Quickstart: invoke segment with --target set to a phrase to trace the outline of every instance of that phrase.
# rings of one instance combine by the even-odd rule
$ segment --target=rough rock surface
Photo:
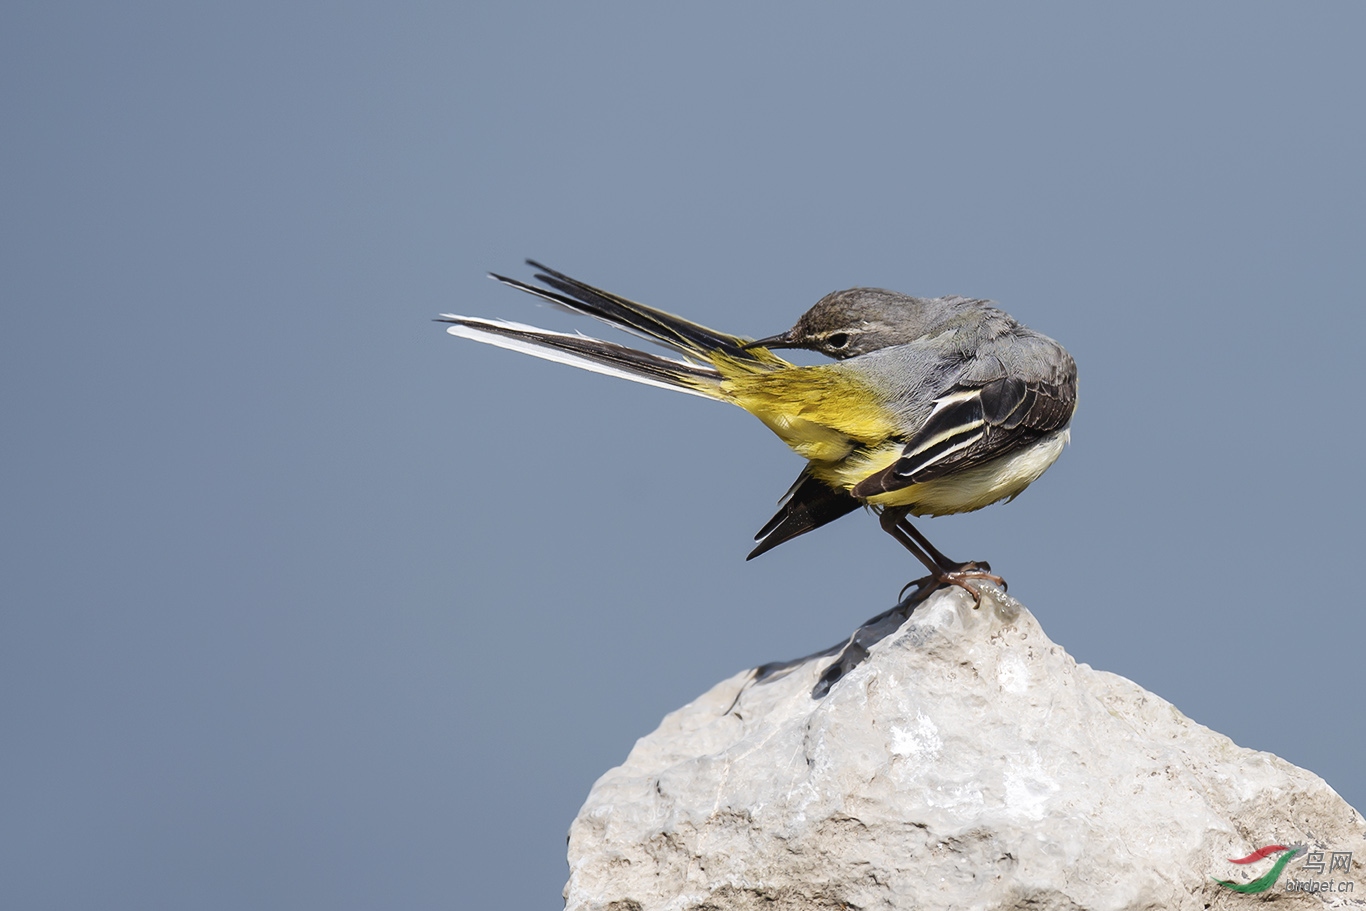
[[[1034,617],[1016,601],[988,587],[979,608],[959,589],[938,592],[911,614],[893,613],[869,622],[843,646],[802,660],[739,674],[669,716],[596,784],[570,831],[566,907],[575,911],[677,911],[709,909],[1237,909],[1270,900],[1279,908],[1366,907],[1366,822],[1321,779],[1268,753],[1243,749],[1126,679],[1079,664],[1045,636]],[[1227,860],[1276,843],[1351,854],[1350,873],[1307,872],[1298,857],[1262,895],[1242,895],[1215,884],[1214,877],[1245,882],[1269,872],[1274,858],[1238,867]],[[1287,892],[1289,880],[1352,882],[1355,891],[1309,894]]]

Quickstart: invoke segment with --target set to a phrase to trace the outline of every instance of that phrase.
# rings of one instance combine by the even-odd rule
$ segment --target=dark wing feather
[[[842,517],[860,506],[860,502],[846,492],[832,488],[803,471],[784,498],[778,511],[754,537],[758,544],[746,559],[751,559],[791,539]]]
[[[1069,358],[1068,367],[1057,380],[1027,380],[1010,376],[994,379],[982,385],[958,384],[938,399],[941,403],[919,431],[906,444],[898,462],[860,482],[852,491],[854,496],[865,498],[978,466],[1022,448],[1068,425],[1076,403],[1076,375]]]

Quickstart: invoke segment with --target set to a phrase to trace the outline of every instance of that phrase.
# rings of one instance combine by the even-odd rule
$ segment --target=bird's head
[[[914,341],[932,332],[953,315],[954,311],[976,302],[960,298],[920,298],[877,288],[853,288],[828,294],[802,315],[791,329],[784,333],[748,343],[745,347],[796,348],[817,351],[839,360]]]

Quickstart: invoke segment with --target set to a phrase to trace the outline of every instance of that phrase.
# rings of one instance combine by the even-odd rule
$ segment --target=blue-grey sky
[[[861,512],[747,564],[742,557],[802,462],[742,411],[451,339],[429,318],[445,310],[577,328],[570,318],[483,278],[488,269],[525,276],[524,255],[729,332],[777,333],[825,292],[857,284],[988,297],[1070,348],[1081,368],[1072,447],[1015,503],[920,525],[950,556],[987,559],[1077,660],[1130,677],[1206,725],[1317,772],[1358,808],[1366,807],[1366,732],[1361,709],[1362,387],[1366,9],[1358,4],[686,4],[9,4],[0,9],[0,247],[5,323],[0,339],[0,554],[0,905],[30,909],[559,908],[567,827],[592,783],[668,712],[739,669],[824,648],[888,605],[920,567]]]

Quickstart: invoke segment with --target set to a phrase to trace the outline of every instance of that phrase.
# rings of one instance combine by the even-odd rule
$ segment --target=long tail
[[[437,320],[453,324],[447,330],[450,334],[521,352],[552,361],[644,384],[721,400],[720,387],[723,377],[715,368],[656,355],[582,335],[553,332],[514,322],[442,314]]]
[[[579,334],[559,333],[509,321],[444,314],[438,320],[449,323],[448,333],[600,373],[699,396],[746,405],[727,390],[729,379],[793,367],[766,348],[746,348],[748,338],[720,333],[677,316],[619,297],[528,259],[543,287],[493,273],[493,279],[575,313],[589,316],[682,354],[682,359],[662,356]],[[781,503],[777,514],[759,531],[751,558],[844,515],[859,506],[859,501],[803,472]]]
[[[661,356],[583,335],[554,332],[514,322],[444,314],[438,320],[451,323],[448,333],[600,373],[714,399],[726,399],[720,390],[725,377],[717,367],[724,363],[729,373],[764,372],[790,365],[766,349],[746,349],[747,338],[720,333],[667,312],[642,305],[585,283],[528,259],[543,287],[493,273],[491,278],[572,312],[591,316],[618,328],[667,347],[683,355],[683,359]]]
[[[495,280],[535,296],[571,312],[591,316],[617,328],[673,349],[689,357],[711,364],[719,354],[732,362],[753,366],[772,368],[789,365],[765,348],[749,349],[742,347],[752,339],[718,332],[670,313],[635,302],[590,285],[529,259],[526,263],[537,271],[535,278],[550,288],[543,288],[498,274],[490,274]]]

